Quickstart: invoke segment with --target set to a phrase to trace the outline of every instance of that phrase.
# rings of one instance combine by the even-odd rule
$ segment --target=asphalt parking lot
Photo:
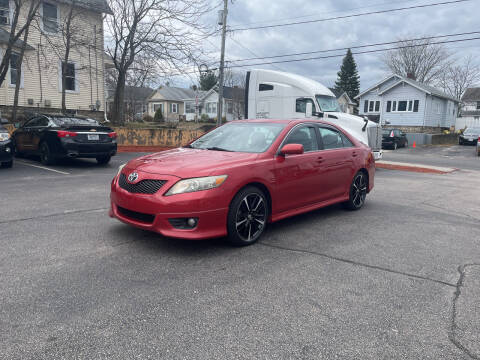
[[[166,239],[121,223],[107,216],[109,186],[118,166],[139,154],[120,154],[107,166],[97,166],[94,161],[76,160],[45,168],[30,158],[16,161],[13,169],[0,169],[1,198],[0,217],[0,359],[480,359],[480,159],[466,155],[471,148],[463,147],[452,162],[461,170],[445,175],[413,173],[378,169],[374,188],[361,212],[349,212],[334,206],[272,224],[259,244],[244,248],[231,248],[220,239],[195,242]],[[407,149],[385,154],[385,160],[420,159],[418,153]],[[451,167],[450,161],[422,148],[425,153],[423,160]]]

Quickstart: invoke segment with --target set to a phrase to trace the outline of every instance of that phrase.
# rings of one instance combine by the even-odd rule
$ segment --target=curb
[[[449,168],[430,166],[418,164],[401,163],[389,162],[385,162],[381,161],[376,163],[376,168],[413,172],[421,173],[444,174],[448,174],[459,170],[454,168]]]

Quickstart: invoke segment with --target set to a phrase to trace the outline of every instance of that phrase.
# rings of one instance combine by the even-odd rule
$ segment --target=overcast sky
[[[257,56],[268,56],[336,48],[392,41],[402,38],[410,38],[433,35],[440,35],[474,31],[480,30],[478,14],[479,0],[473,0],[468,2],[346,19],[268,29],[233,32],[227,37],[226,54],[227,60],[243,59]],[[402,7],[433,3],[437,0],[310,0],[297,1],[293,0],[234,0],[233,4],[229,3],[228,23],[230,28],[236,28],[308,20]],[[333,86],[343,57],[338,58],[315,60],[284,64],[255,66],[255,68],[277,69],[310,77],[328,86]],[[382,53],[355,55],[361,81],[361,89],[365,89],[383,78],[387,73],[381,62]],[[445,45],[459,57],[471,54],[480,59],[480,40]],[[219,58],[220,38],[216,36],[203,43],[212,64]],[[204,21],[215,23],[217,14],[213,14]],[[344,55],[344,51],[329,53]],[[211,0],[217,5],[223,1]],[[261,62],[266,60],[255,60]]]

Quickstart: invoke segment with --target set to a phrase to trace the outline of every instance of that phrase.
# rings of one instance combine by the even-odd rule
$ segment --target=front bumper
[[[0,162],[9,162],[13,159],[13,155],[14,151],[13,144],[11,140],[7,140],[7,141],[0,142]]]
[[[463,144],[467,144],[476,145],[478,141],[478,139],[474,138],[475,139],[465,138],[460,138],[460,139]]]
[[[158,192],[152,195],[131,193],[121,188],[118,184],[117,177],[112,181],[111,190],[111,207],[109,212],[110,216],[135,227],[155,232],[167,237],[194,240],[198,240],[225,236],[227,232],[227,223],[228,207],[224,201],[225,197],[220,188],[192,193],[169,196],[162,195],[180,179],[172,176],[158,176],[167,181]],[[197,225],[192,229],[183,229],[173,226],[169,219],[192,218],[197,219]],[[151,178],[151,174],[143,174],[137,171],[141,177],[146,176]]]
[[[375,150],[377,151],[373,151],[374,157],[375,161],[380,160],[383,158],[383,150]]]

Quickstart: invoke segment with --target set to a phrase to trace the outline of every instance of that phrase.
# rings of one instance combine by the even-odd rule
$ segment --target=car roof
[[[232,122],[236,122],[255,123],[277,123],[288,124],[293,123],[291,124],[308,123],[314,122],[316,123],[334,126],[336,125],[332,123],[321,119],[314,118],[292,119],[268,119],[262,118],[264,119],[252,119],[236,120]]]

